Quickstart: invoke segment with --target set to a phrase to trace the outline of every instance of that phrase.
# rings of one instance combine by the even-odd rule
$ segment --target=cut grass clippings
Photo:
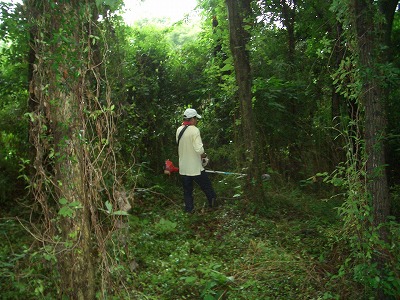
[[[330,233],[335,224],[319,215],[304,210],[294,218],[288,213],[271,218],[271,211],[266,215],[252,213],[243,208],[242,204],[231,199],[215,210],[198,209],[195,214],[184,214],[179,206],[164,207],[159,209],[154,208],[134,213],[130,218],[129,238],[130,258],[138,264],[132,278],[132,289],[137,290],[148,299],[316,299],[324,295],[327,278],[325,256],[330,249]],[[327,207],[332,205],[325,202]]]

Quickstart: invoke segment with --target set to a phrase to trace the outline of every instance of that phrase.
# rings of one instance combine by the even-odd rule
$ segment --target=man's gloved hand
[[[209,160],[207,154],[205,153],[204,152],[201,156],[202,166],[204,167],[208,164]]]
[[[209,162],[209,158],[208,157],[204,157],[203,159],[202,157],[202,165],[203,167],[207,166]]]

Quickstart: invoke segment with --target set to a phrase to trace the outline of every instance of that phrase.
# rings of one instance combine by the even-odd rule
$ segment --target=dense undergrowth
[[[117,263],[113,272],[117,274],[123,274],[124,282],[117,288],[110,289],[110,295],[118,293],[117,299],[323,299],[328,293],[329,273],[335,273],[337,262],[333,254],[340,226],[335,208],[340,203],[296,189],[284,188],[277,190],[268,188],[265,206],[250,202],[240,196],[239,184],[232,179],[213,178],[219,196],[219,206],[213,210],[205,208],[205,199],[199,190],[195,192],[196,212],[190,215],[183,212],[179,183],[173,179],[154,188],[137,190],[135,204],[129,216],[125,217],[125,226],[114,235],[126,246],[116,248],[113,253]],[[13,219],[2,219],[0,230],[4,243],[0,250],[2,299],[54,299],[57,292],[57,269],[51,272],[55,257],[49,254]]]

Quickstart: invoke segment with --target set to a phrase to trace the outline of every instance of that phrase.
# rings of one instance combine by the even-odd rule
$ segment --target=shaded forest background
[[[119,14],[124,1],[25,1],[19,4],[1,3],[0,132],[0,194],[2,247],[0,251],[1,291],[3,299],[208,299],[280,299],[398,299],[400,294],[399,229],[400,207],[400,96],[399,81],[400,25],[398,1],[389,1],[198,0],[199,18],[186,18],[171,25],[162,20],[143,19],[128,28]],[[204,117],[199,124],[212,169],[248,173],[246,178],[212,176],[222,205],[217,212],[203,212],[189,220],[181,211],[182,199],[178,175],[164,176],[163,167],[167,157],[177,164],[175,133],[186,107],[194,107]],[[287,258],[265,254],[270,236],[295,252],[305,246],[293,241],[303,237],[308,251],[316,262],[301,261],[284,270],[288,277],[276,279],[277,290],[265,284],[276,269],[265,267]],[[248,277],[238,271],[243,266],[220,255],[230,267],[225,270],[210,254],[219,255],[216,241],[226,244],[228,256],[235,252],[233,242],[240,234],[246,242],[245,253],[254,255]],[[174,270],[174,255],[185,263]],[[307,271],[307,264],[319,269],[311,276]],[[267,182],[259,179],[264,172],[272,176]],[[210,223],[215,224],[214,235],[206,230]],[[211,250],[200,242],[203,238],[213,246]],[[239,273],[236,279],[228,274],[232,269]],[[160,266],[152,265],[159,258]],[[186,255],[198,257],[185,260]]]

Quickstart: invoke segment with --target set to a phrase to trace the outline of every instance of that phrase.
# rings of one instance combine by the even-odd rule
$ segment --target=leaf
[[[204,300],[215,300],[214,296],[210,294],[206,294],[204,297]]]
[[[112,204],[108,201],[105,202],[105,203],[108,213],[112,213],[113,208],[112,210]]]
[[[118,9],[119,3],[119,1],[117,0],[96,0],[96,6],[100,9],[104,6],[109,6],[111,9],[111,11]]]
[[[75,208],[81,208],[82,207],[80,202],[78,201],[73,201],[75,202],[71,202],[69,205],[70,207]]]
[[[64,217],[72,217],[74,212],[73,209],[68,206],[64,206],[59,210],[58,214]]]
[[[103,1],[104,0],[96,0],[96,5],[98,9],[100,9],[102,5]]]
[[[50,148],[50,152],[48,156],[49,158],[53,158],[54,156],[54,148]]]
[[[324,177],[328,175],[328,172],[324,172],[322,173],[318,173],[314,176],[323,177]]]
[[[115,215],[130,215],[125,211],[118,210],[120,211],[116,211],[111,214]]]
[[[229,64],[226,64],[223,68],[222,67],[220,71],[222,72],[231,71],[233,70],[233,66]]]
[[[34,122],[35,118],[34,120],[34,114],[32,113],[25,113],[24,116],[28,116],[29,117],[31,122]]]
[[[66,201],[68,200],[64,198],[60,198],[59,201],[60,204],[62,205],[66,205],[68,201]]]
[[[161,218],[160,220],[155,226],[158,231],[162,233],[170,232],[174,232],[176,230],[177,224],[176,222],[173,222],[167,219]]]
[[[192,283],[197,281],[197,277],[193,276],[188,276],[190,277],[185,277],[185,282],[188,283]]]

